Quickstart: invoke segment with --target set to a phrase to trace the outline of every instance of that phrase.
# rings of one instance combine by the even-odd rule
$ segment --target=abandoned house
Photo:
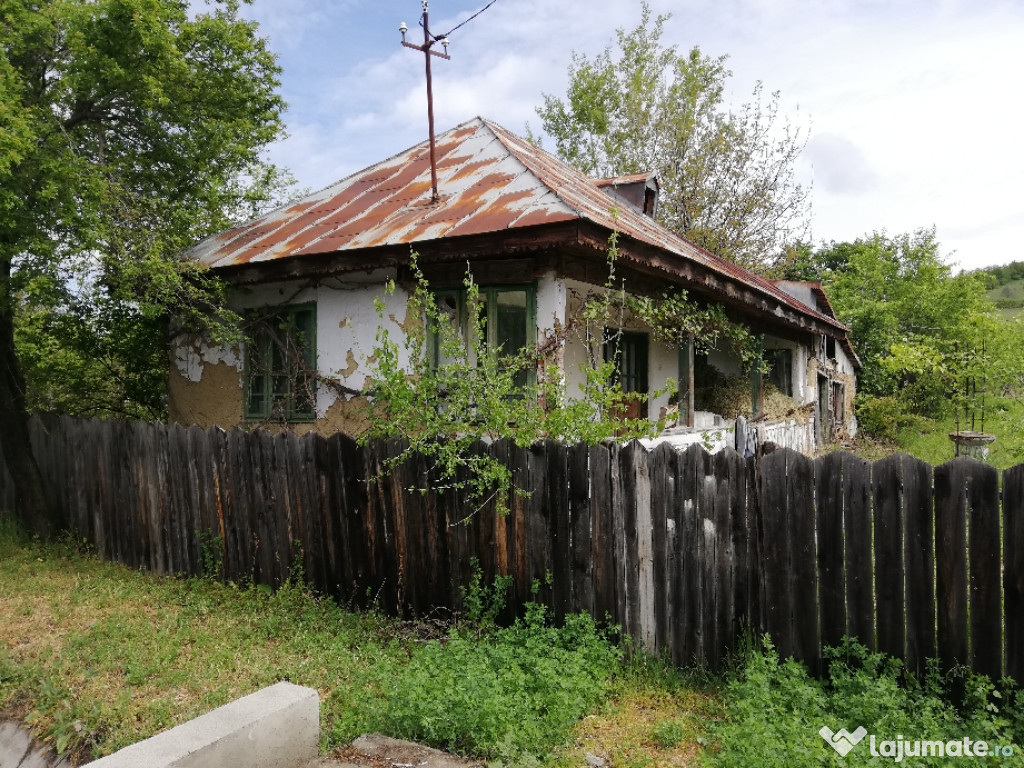
[[[421,319],[407,312],[410,253],[414,248],[431,287],[458,312],[459,292],[468,265],[487,311],[487,343],[514,349],[533,344],[550,348],[544,376],[557,370],[572,397],[588,350],[563,332],[582,298],[601,289],[608,277],[609,237],[618,232],[615,274],[627,291],[652,296],[679,288],[693,301],[722,306],[730,318],[762,337],[767,370],[743,374],[738,357],[727,348],[697,350],[692,341],[672,344],[657,340],[642,324],[626,316],[617,335],[619,379],[625,391],[655,392],[670,379],[679,382],[678,393],[653,396],[637,414],[655,420],[668,415],[670,426],[663,438],[677,444],[736,445],[742,449],[765,440],[806,451],[854,432],[853,401],[858,360],[820,285],[770,282],[687,242],[654,221],[659,185],[651,174],[594,181],[493,122],[478,118],[438,135],[436,150],[437,200],[433,197],[428,146],[425,142],[290,205],[204,240],[186,254],[229,282],[233,309],[273,316],[300,339],[299,366],[257,331],[240,347],[219,347],[202,338],[180,335],[173,344],[169,396],[171,420],[188,425],[288,425],[297,430],[363,432],[367,415],[366,392],[378,328],[383,323],[393,341]],[[309,370],[331,377],[337,386],[316,385]],[[391,279],[397,286],[392,294],[384,290]]]

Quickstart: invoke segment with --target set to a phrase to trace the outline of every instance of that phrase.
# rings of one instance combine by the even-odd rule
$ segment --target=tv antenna
[[[439,201],[436,165],[431,66],[431,57],[433,56],[447,60],[451,60],[447,53],[449,42],[447,35],[436,37],[429,32],[429,25],[428,0],[422,0],[423,11],[420,23],[424,31],[424,41],[422,45],[416,45],[405,40],[408,27],[403,21],[398,28],[402,35],[402,45],[415,50],[420,51],[424,54],[426,78],[429,138],[429,155],[431,171],[432,195],[432,202]],[[440,52],[431,49],[436,42],[441,42],[445,52]]]

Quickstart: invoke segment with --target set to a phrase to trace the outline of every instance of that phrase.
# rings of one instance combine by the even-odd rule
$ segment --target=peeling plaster
[[[195,336],[179,336],[173,349],[173,362],[180,375],[192,383],[199,383],[202,379],[205,366],[222,364],[233,368],[240,374],[243,369],[243,362],[237,349],[230,347],[221,347],[213,345],[203,338]]]

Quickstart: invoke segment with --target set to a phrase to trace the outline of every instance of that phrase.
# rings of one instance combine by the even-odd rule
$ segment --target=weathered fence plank
[[[934,484],[936,500],[937,624],[937,647],[939,659],[945,671],[969,663],[967,572],[967,484],[971,473],[967,458],[959,458],[937,467],[934,472]]]
[[[547,490],[546,507],[548,511],[551,538],[549,565],[552,583],[552,608],[556,620],[561,623],[571,611],[572,585],[572,564],[569,509],[569,497],[568,450],[566,446],[553,440],[545,440],[545,448],[547,467]]]
[[[671,579],[665,577],[672,572],[671,560],[676,556],[671,546],[675,536],[669,529],[669,519],[674,524],[672,509],[676,483],[676,451],[665,443],[654,449],[648,457],[650,488],[650,503],[652,559],[652,572],[657,575],[653,582],[654,642],[654,651],[658,654],[665,654],[671,647],[670,631],[672,611]]]
[[[700,520],[699,497],[706,451],[700,446],[693,445],[685,450],[679,465],[679,499],[676,526],[678,532],[676,549],[678,570],[674,577],[674,591],[679,597],[676,610],[674,662],[681,665],[705,662],[702,632],[701,608],[703,538],[700,534]]]
[[[876,650],[875,637],[871,518],[871,464],[850,455],[844,462],[842,482],[844,502],[845,549],[847,602],[847,634],[856,638],[871,650]]]
[[[790,516],[793,538],[790,586],[793,596],[793,630],[795,658],[806,662],[812,670],[819,671],[821,651],[818,623],[817,560],[815,535],[814,478],[814,464],[811,459],[794,451],[789,453],[787,464],[788,497],[791,503]]]
[[[1003,473],[1004,587],[1004,614],[1005,626],[1004,645],[1006,652],[1005,674],[1024,685],[1024,464],[1007,470]]]
[[[817,503],[818,567],[821,632],[821,643],[826,646],[836,646],[847,633],[846,596],[846,569],[844,543],[844,516],[843,469],[851,457],[845,452],[833,452],[818,460],[815,474]]]
[[[572,592],[571,611],[595,613],[593,581],[594,557],[591,496],[590,446],[580,443],[570,448],[568,456],[569,497],[569,524]]]
[[[770,634],[782,658],[794,655],[796,648],[793,623],[795,595],[791,579],[793,563],[793,528],[787,482],[789,451],[784,449],[765,456],[762,461],[760,481],[761,541],[763,558],[761,566],[762,582],[764,591],[765,621],[764,630]]]
[[[612,467],[617,462],[607,444],[590,447],[589,457],[591,505],[591,550],[593,562],[592,588],[595,616],[601,619],[609,615],[614,623],[619,621],[615,596],[617,592],[616,582],[617,574],[613,528],[614,512],[611,481]]]
[[[735,451],[727,449],[712,456],[715,478],[716,575],[719,597],[715,612],[716,646],[709,657],[711,668],[720,670],[729,653],[736,650],[742,621],[737,609],[737,594],[742,580],[739,575],[745,565],[741,554],[746,552],[746,461]]]
[[[936,636],[934,517],[932,466],[901,453],[900,462],[903,500],[905,563],[906,574],[905,579],[906,642],[905,661],[908,669],[923,679],[927,659],[937,658]]]
[[[904,652],[906,615],[904,594],[905,554],[903,538],[904,528],[902,461],[900,456],[892,456],[877,462],[873,468],[874,573],[877,621],[877,647],[879,651],[901,658]]]
[[[967,489],[968,514],[970,666],[975,672],[986,675],[993,681],[1002,678],[1002,611],[999,482],[997,469],[973,460],[970,469],[971,475]]]

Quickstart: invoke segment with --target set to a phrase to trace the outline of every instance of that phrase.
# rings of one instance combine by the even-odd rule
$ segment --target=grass
[[[954,445],[949,436],[957,427],[955,418],[951,415],[941,419],[930,419],[916,416],[902,417],[903,425],[892,431],[891,438],[880,438],[867,434],[863,428],[855,441],[834,447],[838,449],[848,450],[869,461],[875,461],[898,452],[903,452],[937,466],[955,458]],[[1024,402],[1010,398],[991,398],[986,405],[984,431],[996,435],[996,441],[991,444],[987,463],[1002,470],[1024,462]],[[980,411],[974,424],[976,431],[981,431]],[[961,419],[960,429],[971,429]]]
[[[1024,461],[1024,403],[1010,399],[993,399],[986,405],[984,431],[996,435],[997,439],[991,446],[987,462],[1000,470],[1008,468]],[[956,421],[952,415],[940,420],[922,420],[901,430],[897,435],[897,445],[899,449],[935,465],[954,459],[954,446],[948,435],[956,431]],[[980,412],[975,420],[975,429],[981,431]],[[970,425],[964,424],[961,419],[960,429],[970,429]]]
[[[1024,280],[1015,280],[1004,285],[997,287],[986,292],[986,298],[998,306],[1000,315],[1007,319],[1012,319],[1020,315],[1024,306]]]
[[[507,630],[467,624],[441,628],[390,620],[376,614],[353,612],[313,595],[301,584],[290,584],[276,592],[209,580],[164,577],[97,560],[71,539],[44,545],[20,534],[0,518],[0,716],[29,723],[39,737],[77,760],[104,755],[282,679],[315,688],[321,696],[321,752],[333,752],[361,733],[379,731],[490,759],[492,765],[574,768],[587,765],[586,753],[605,755],[613,766],[688,765],[701,750],[703,713],[718,708],[714,692],[636,654],[626,663],[590,619],[580,619],[564,630],[551,628],[538,608],[531,619]]]

